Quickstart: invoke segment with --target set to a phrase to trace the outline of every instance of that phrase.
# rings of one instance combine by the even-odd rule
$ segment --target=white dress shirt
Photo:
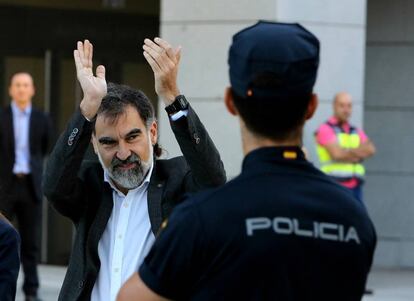
[[[105,181],[109,183],[113,190],[113,210],[103,234],[99,242],[98,249],[99,258],[101,263],[100,270],[92,292],[91,301],[114,301],[120,288],[133,273],[137,272],[139,267],[155,241],[155,237],[151,230],[151,226],[148,212],[147,193],[149,183],[153,168],[153,164],[148,174],[141,185],[135,189],[131,190],[125,195],[115,187],[106,172],[104,173]]]
[[[24,110],[20,110],[13,100],[11,106],[13,118],[13,123],[15,146],[15,160],[13,168],[13,173],[16,174],[22,173],[23,174],[30,174],[30,160],[29,139],[30,113],[31,115],[32,105],[27,106]]]

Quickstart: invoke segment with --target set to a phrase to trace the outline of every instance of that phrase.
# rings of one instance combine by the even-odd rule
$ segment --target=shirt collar
[[[30,102],[29,104],[25,109],[21,110],[16,104],[14,100],[11,102],[11,106],[14,114],[22,113],[27,116],[28,114],[29,116],[32,110],[32,105]]]
[[[302,150],[299,146],[281,146],[279,147],[264,147],[254,150],[246,155],[243,161],[242,170],[253,168],[259,163],[268,162],[307,162],[304,154]]]
[[[338,125],[339,127],[339,122],[337,118],[334,116],[333,116],[327,121],[330,123],[334,125]],[[340,125],[340,126],[345,129],[349,129],[350,127],[350,125],[348,121],[345,122]]]
[[[153,162],[149,170],[142,183],[137,188],[129,190],[128,193],[131,192],[136,191],[140,189],[145,185],[147,185],[150,181],[153,170],[154,162]],[[110,177],[106,169],[104,169],[104,182],[107,182],[113,190],[114,190],[119,194],[123,196],[125,196],[114,184],[112,179]]]

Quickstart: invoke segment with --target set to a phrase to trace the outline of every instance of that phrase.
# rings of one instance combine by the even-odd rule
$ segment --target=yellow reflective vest
[[[360,163],[348,163],[344,162],[334,161],[325,147],[321,145],[316,141],[317,149],[317,153],[319,158],[320,164],[320,169],[325,173],[332,177],[341,182],[349,180],[353,178],[357,178],[362,180],[365,175],[365,170],[364,166]],[[359,147],[361,142],[360,137],[356,128],[351,126],[348,134],[340,126],[327,122],[325,123],[332,128],[335,132],[337,138],[338,144],[341,148],[348,149],[355,149]],[[315,135],[316,138],[317,131]]]

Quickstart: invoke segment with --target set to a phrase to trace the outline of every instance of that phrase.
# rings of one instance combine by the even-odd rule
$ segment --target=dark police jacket
[[[31,179],[36,199],[41,202],[42,196],[41,186],[43,167],[43,159],[47,154],[52,138],[52,131],[50,119],[46,114],[33,107],[32,108],[29,125],[29,141],[30,159]],[[0,157],[2,161],[0,165],[0,185],[3,192],[7,193],[11,186],[13,178],[13,169],[15,161],[15,142],[13,122],[13,116],[11,106],[9,106],[0,112]]]
[[[299,147],[268,147],[252,151],[245,157],[241,174],[224,186],[199,193],[176,207],[161,231],[152,249],[139,269],[140,276],[146,285],[161,296],[174,300],[191,300],[196,301],[241,300],[326,301],[352,301],[361,300],[371,265],[376,242],[375,230],[363,204],[352,197],[351,193],[307,162]]]
[[[45,194],[53,207],[63,215],[70,218],[76,227],[76,236],[68,269],[60,294],[59,300],[69,301],[74,300],[89,300],[100,266],[100,262],[98,254],[98,243],[105,229],[113,208],[112,191],[108,183],[104,182],[102,166],[97,162],[81,164],[92,135],[93,124],[87,121],[78,110],[71,120],[66,130],[60,137],[49,159],[44,178],[44,188]],[[170,124],[184,156],[167,160],[154,160],[154,167],[148,189],[148,208],[152,231],[156,235],[162,222],[186,193],[197,191],[204,188],[218,186],[224,184],[226,179],[224,168],[217,149],[194,111],[189,107],[188,115]]]

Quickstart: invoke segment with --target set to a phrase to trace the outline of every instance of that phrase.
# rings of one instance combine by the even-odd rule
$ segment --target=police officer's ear
[[[229,113],[235,116],[238,116],[239,114],[236,107],[235,108],[233,96],[232,92],[231,87],[227,87],[225,91],[225,94],[224,99],[225,105]]]
[[[317,95],[313,93],[309,102],[305,117],[305,120],[308,120],[313,117],[314,114],[318,106],[318,99]]]

